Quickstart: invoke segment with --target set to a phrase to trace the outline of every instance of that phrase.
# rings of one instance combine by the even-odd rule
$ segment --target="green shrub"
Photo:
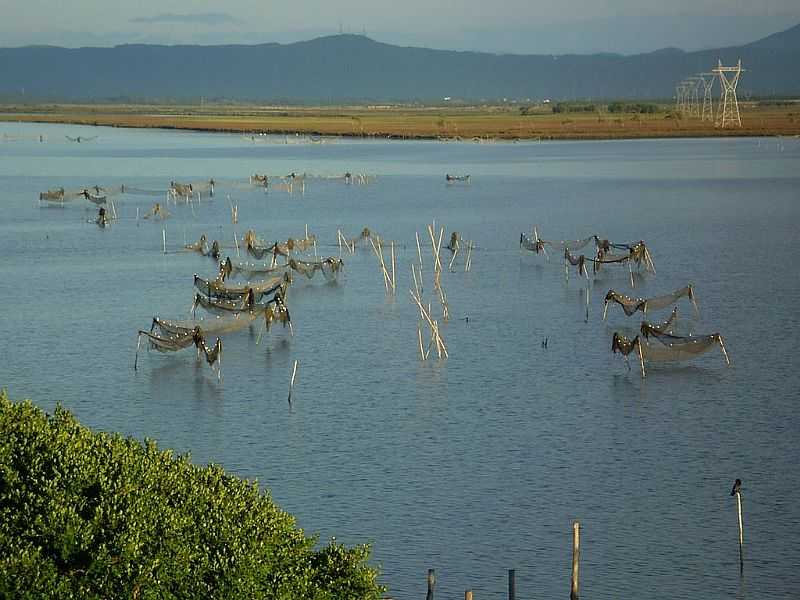
[[[651,103],[618,102],[613,102],[608,105],[607,109],[609,113],[623,113],[646,114],[652,114],[657,113],[659,109],[658,105]]]
[[[151,441],[143,443],[116,435],[91,432],[61,407],[51,417],[28,402],[13,403],[0,391],[0,598],[99,598],[168,599],[189,598],[378,599],[383,590],[377,583],[377,571],[368,565],[369,547],[347,548],[334,542],[316,551],[314,538],[309,538],[257,485],[228,475],[218,466],[199,467],[191,464],[188,456],[174,456]]]
[[[564,113],[575,113],[596,112],[597,108],[595,104],[591,103],[571,102],[560,102],[553,105],[552,111],[557,114]]]

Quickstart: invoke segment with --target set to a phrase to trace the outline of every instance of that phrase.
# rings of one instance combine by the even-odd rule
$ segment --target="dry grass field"
[[[553,114],[549,109],[522,116],[518,107],[385,107],[349,106],[335,107],[283,107],[248,105],[165,106],[149,105],[0,105],[0,121],[48,122],[143,128],[163,128],[228,132],[390,137],[395,138],[437,138],[471,140],[488,139],[601,139],[679,137],[800,135],[800,103],[774,106],[761,106],[755,103],[741,103],[742,127],[720,129],[695,117],[682,117],[665,106],[658,112],[650,114],[626,114],[602,112]]]

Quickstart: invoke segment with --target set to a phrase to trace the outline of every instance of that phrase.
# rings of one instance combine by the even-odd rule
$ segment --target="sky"
[[[0,0],[0,47],[45,44],[70,47],[105,46],[127,43],[193,44],[249,44],[269,42],[288,43],[341,32],[364,34],[378,41],[402,45],[507,53],[548,54],[611,52],[629,54],[651,51],[670,46],[690,50],[743,44],[800,23],[800,0],[762,0],[745,2],[737,0],[494,0],[299,0],[143,0],[121,3],[105,0]]]

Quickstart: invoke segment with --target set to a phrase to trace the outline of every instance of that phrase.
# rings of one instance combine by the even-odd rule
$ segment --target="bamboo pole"
[[[719,335],[719,342],[727,364],[729,366],[731,365],[728,354],[725,347],[723,339],[721,335]]]
[[[608,300],[605,300],[604,303],[603,319],[601,320],[605,321],[607,316],[607,312],[608,304],[609,304]]]
[[[390,282],[389,275],[386,268],[383,258],[382,253],[380,250],[380,245],[376,245],[374,241],[370,237],[370,242],[372,246],[376,256],[379,260],[379,262],[384,278],[384,283],[387,294],[389,291],[389,286]]]
[[[473,242],[470,240],[468,244],[468,252],[466,261],[465,266],[465,272],[469,272],[471,268],[471,257],[473,246]]]
[[[237,254],[237,258],[240,258],[240,248],[239,246],[236,232],[234,232],[233,235],[236,250]]]
[[[436,580],[435,575],[435,569],[428,569],[427,580],[427,589],[426,600],[434,600],[434,593]]]
[[[448,269],[452,271],[452,268],[455,260],[458,254],[459,249],[457,245],[454,251],[453,255],[449,264]]]
[[[515,573],[515,569],[508,569],[508,600],[516,600],[516,592]]]
[[[421,354],[421,358],[424,362],[426,359],[426,355],[424,350],[421,329],[421,328],[418,324],[418,338],[420,354]]]
[[[637,347],[640,360],[640,362],[642,377],[644,378],[646,377],[645,368],[642,349],[641,345],[641,341],[640,338],[638,342],[637,340]]]
[[[572,560],[570,600],[579,600],[579,573],[580,551],[580,525],[578,521],[573,522],[573,537]]]
[[[473,600],[473,592],[470,590],[466,590],[465,593],[465,600]]]
[[[391,246],[391,265],[392,269],[391,273],[392,285],[393,292],[397,291],[396,290],[396,260],[394,246],[394,241],[392,241]]]
[[[418,253],[419,265],[421,269],[423,265],[423,262],[420,243],[419,238],[419,233],[415,232]]]
[[[743,572],[743,519],[742,515],[741,492],[738,488],[736,494],[737,505],[738,521],[739,546],[740,568],[740,573]]]
[[[163,254],[166,254],[166,232],[165,228],[162,228],[162,246]]]
[[[293,388],[297,371],[298,365],[298,361],[296,358],[294,361],[292,375],[291,377],[288,398],[288,402],[291,406]]]

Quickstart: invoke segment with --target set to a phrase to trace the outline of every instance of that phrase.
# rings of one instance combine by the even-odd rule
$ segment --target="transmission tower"
[[[685,80],[688,88],[687,93],[687,114],[690,116],[700,117],[699,92],[700,79],[696,76],[692,76]]]
[[[704,89],[703,102],[701,116],[701,121],[713,121],[713,108],[712,91],[714,82],[716,78],[716,73],[701,73],[696,76],[700,79],[699,84],[702,84]]]
[[[718,74],[721,85],[721,90],[720,105],[717,116],[717,126],[724,128],[727,126],[736,126],[741,127],[741,121],[736,90],[742,71],[741,60],[740,58],[736,67],[724,67],[720,60],[717,67],[713,69],[713,73]]]

